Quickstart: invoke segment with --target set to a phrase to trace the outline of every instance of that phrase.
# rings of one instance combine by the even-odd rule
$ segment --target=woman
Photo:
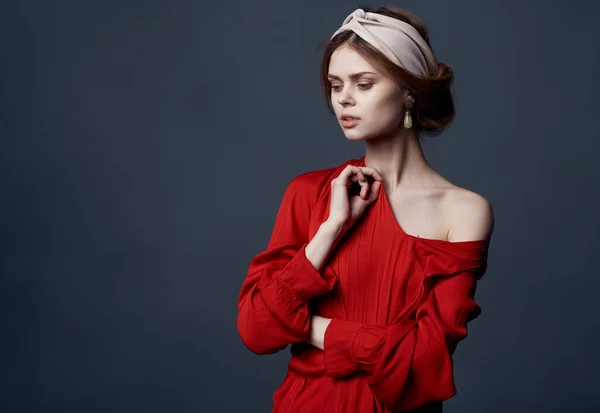
[[[348,140],[365,142],[365,155],[337,166],[298,175],[287,185],[267,249],[253,258],[239,296],[238,330],[245,345],[257,354],[275,353],[292,344],[287,376],[274,395],[274,412],[392,412],[397,411],[442,412],[442,401],[456,395],[452,369],[452,355],[458,342],[467,336],[467,323],[482,311],[474,299],[476,283],[486,272],[488,250],[493,227],[492,206],[482,196],[454,185],[437,173],[426,161],[419,143],[420,133],[437,134],[453,120],[454,110],[450,90],[452,70],[434,58],[425,26],[413,15],[398,8],[356,9],[333,35],[325,50],[322,73],[326,97]]]

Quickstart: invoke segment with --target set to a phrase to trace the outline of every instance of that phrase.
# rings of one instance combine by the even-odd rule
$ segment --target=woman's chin
[[[356,128],[350,128],[346,129],[342,128],[343,133],[347,140],[352,141],[356,141],[364,139],[364,133],[362,133],[356,130]]]
[[[350,132],[351,133],[345,132],[345,136],[346,140],[351,141],[361,141],[367,139],[365,138],[367,137],[362,134],[357,134]]]

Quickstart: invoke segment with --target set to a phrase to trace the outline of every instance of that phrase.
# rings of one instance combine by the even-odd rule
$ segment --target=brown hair
[[[414,101],[411,110],[411,115],[413,119],[413,126],[418,133],[422,132],[432,136],[439,135],[454,119],[455,111],[450,87],[453,81],[453,72],[451,68],[443,63],[439,62],[432,76],[426,78],[418,77],[395,64],[379,51],[350,30],[345,30],[326,43],[321,66],[321,81],[325,97],[329,110],[334,113],[331,101],[331,86],[327,78],[331,56],[338,47],[345,45],[353,49],[380,71],[389,75],[396,81],[399,87],[405,87]],[[427,43],[431,47],[427,29],[420,19],[408,11],[391,6],[381,6],[376,8],[360,7],[366,12],[377,13],[401,20],[413,26]]]

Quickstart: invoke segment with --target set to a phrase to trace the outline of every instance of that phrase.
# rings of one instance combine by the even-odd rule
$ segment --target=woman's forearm
[[[325,332],[328,326],[332,319],[314,315],[311,316],[310,337],[308,343],[324,351],[324,338]]]
[[[310,242],[306,246],[305,251],[306,257],[317,271],[321,271],[331,252],[343,235],[342,232],[342,226],[328,221],[324,221],[319,228],[317,232]],[[325,331],[331,319],[324,318],[316,315],[312,315],[310,323],[310,337],[308,343],[322,350],[324,349],[324,337]]]
[[[305,253],[307,258],[318,272],[321,271],[331,252],[335,246],[341,234],[341,227],[335,224],[325,221],[319,228],[317,232],[305,248]]]

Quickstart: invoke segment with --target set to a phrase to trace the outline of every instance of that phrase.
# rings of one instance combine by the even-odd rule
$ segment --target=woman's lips
[[[351,128],[357,125],[359,121],[359,118],[351,118],[349,119],[341,119],[341,123],[342,127],[347,128]]]

